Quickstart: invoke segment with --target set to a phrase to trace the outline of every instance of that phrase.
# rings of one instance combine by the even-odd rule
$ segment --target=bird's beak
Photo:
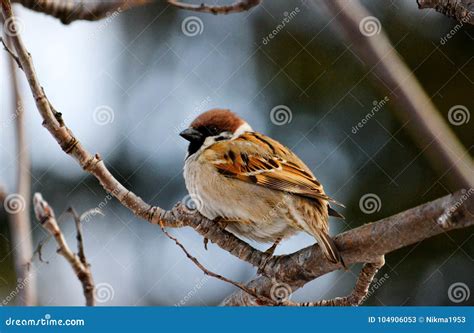
[[[203,136],[202,133],[195,129],[191,128],[186,128],[188,129],[183,130],[179,135],[188,141],[192,142],[193,141],[198,141],[202,140]]]

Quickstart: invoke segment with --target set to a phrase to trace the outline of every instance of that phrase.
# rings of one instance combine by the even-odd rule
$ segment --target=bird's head
[[[242,119],[228,109],[213,109],[203,113],[193,120],[189,127],[180,133],[180,136],[189,141],[188,156],[193,154],[198,151],[201,147],[206,147],[217,141],[228,140],[247,131],[252,131],[252,128]]]

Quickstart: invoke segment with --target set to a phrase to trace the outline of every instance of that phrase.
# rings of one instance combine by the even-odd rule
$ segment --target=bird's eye
[[[216,136],[215,141],[221,141],[225,139],[226,139],[226,137],[222,135],[221,135],[217,137]]]

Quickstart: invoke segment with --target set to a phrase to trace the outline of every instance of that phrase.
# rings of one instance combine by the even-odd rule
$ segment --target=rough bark
[[[179,204],[170,211],[150,205],[125,187],[111,174],[98,154],[92,155],[84,147],[65,124],[61,114],[54,109],[45,94],[37,78],[31,57],[24,45],[21,38],[18,34],[12,37],[17,58],[27,78],[44,126],[56,140],[64,152],[74,158],[83,169],[95,177],[105,189],[134,214],[154,224],[160,224],[167,227],[176,227],[191,226],[199,233],[225,250],[257,267],[266,262],[263,272],[267,277],[258,278],[248,284],[248,289],[256,291],[258,295],[269,298],[273,280],[289,284],[293,290],[318,277],[339,268],[325,259],[317,245],[304,249],[293,254],[281,257],[275,257],[267,261],[268,255],[254,249],[231,234],[221,229],[218,224],[201,216],[197,213],[190,213]],[[336,241],[347,264],[360,263],[377,263],[384,254],[433,236],[445,231],[473,225],[472,188],[466,194],[459,192],[377,222],[347,232],[337,237]],[[250,294],[242,292],[230,297],[225,303],[231,305],[256,304]],[[13,19],[9,0],[1,0],[5,19]],[[364,276],[370,277],[373,272],[374,265],[368,266],[370,270],[361,275],[362,281],[367,281]]]
[[[468,227],[474,225],[474,187],[438,199],[373,223],[369,223],[336,236],[335,241],[347,265],[358,263],[369,263],[376,262],[380,256],[451,230]],[[246,285],[250,288],[256,290],[258,294],[268,295],[275,281],[288,284],[294,291],[303,286],[308,282],[339,268],[340,267],[327,261],[318,246],[314,245],[289,255],[272,258],[264,268],[265,276],[257,277]],[[224,301],[223,305],[256,305],[254,299],[246,293],[238,291]]]
[[[42,227],[54,238],[58,246],[57,252],[67,260],[76,275],[82,286],[87,306],[95,306],[94,282],[90,268],[85,256],[83,244],[82,231],[77,214],[73,214],[76,224],[78,248],[78,256],[73,252],[68,245],[62,232],[56,220],[54,211],[44,199],[40,193],[35,193],[33,200],[35,214]]]
[[[461,23],[466,23],[474,25],[474,0],[417,0],[418,8],[421,9],[434,9],[439,12],[447,16],[455,19]]]
[[[90,1],[80,0],[76,1],[64,0],[13,0],[12,2],[21,4],[25,7],[35,11],[43,13],[57,18],[64,24],[69,24],[74,21],[79,20],[96,21],[104,18],[116,11],[120,12],[139,6],[145,5],[151,2],[151,0],[138,0],[96,1]]]
[[[176,7],[181,9],[194,11],[198,12],[211,13],[216,15],[219,14],[225,14],[236,13],[250,10],[252,8],[260,4],[262,0],[247,0],[237,1],[230,5],[209,5],[202,3],[199,5],[189,4],[174,0],[168,0],[168,3]]]

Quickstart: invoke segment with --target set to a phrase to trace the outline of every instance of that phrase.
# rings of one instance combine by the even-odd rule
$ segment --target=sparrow
[[[329,215],[344,218],[340,214],[330,207],[329,203],[340,204],[325,194],[323,187],[306,164],[302,161],[288,148],[267,136],[253,130],[249,124],[234,113],[226,109],[212,109],[200,115],[179,135],[190,142],[184,166],[184,177],[187,190],[195,202],[197,210],[206,218],[224,223],[226,229],[239,236],[262,243],[274,243],[266,252],[272,255],[280,241],[302,231],[312,235],[318,242],[325,256],[330,262],[345,265],[336,245],[329,235]]]

